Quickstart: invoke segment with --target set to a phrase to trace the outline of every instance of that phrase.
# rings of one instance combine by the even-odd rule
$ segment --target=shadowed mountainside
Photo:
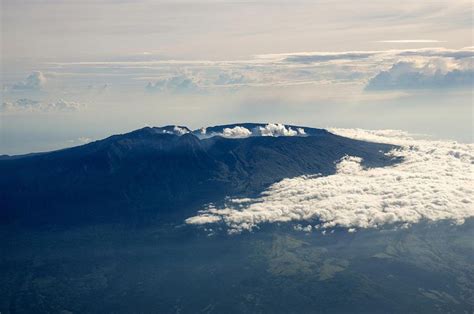
[[[204,203],[221,200],[226,196],[256,194],[269,185],[282,179],[307,174],[329,175],[335,173],[335,163],[345,155],[359,156],[364,160],[363,165],[370,167],[384,166],[397,161],[383,155],[394,146],[360,141],[337,136],[321,129],[305,128],[306,136],[257,136],[235,139],[213,136],[209,138],[199,138],[196,131],[180,135],[173,131],[173,125],[161,128],[148,127],[124,134],[117,135],[81,146],[52,152],[19,156],[3,156],[0,160],[0,204],[0,223],[5,224],[18,223],[24,225],[35,226],[51,224],[58,225],[75,225],[104,222],[142,223],[167,215],[181,216],[186,212],[198,210]],[[209,127],[214,132],[221,132],[223,128],[237,125]],[[262,124],[237,124],[251,129]],[[180,127],[188,132],[188,128]]]

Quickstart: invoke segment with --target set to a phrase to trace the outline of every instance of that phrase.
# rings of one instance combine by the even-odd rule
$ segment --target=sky
[[[458,0],[442,1],[195,1],[101,0],[95,1],[49,0],[1,0],[1,65],[0,154],[21,154],[73,146],[145,126],[185,125],[191,128],[236,122],[271,122],[329,128],[397,129],[438,138],[472,143],[473,99],[473,6],[471,1]]]

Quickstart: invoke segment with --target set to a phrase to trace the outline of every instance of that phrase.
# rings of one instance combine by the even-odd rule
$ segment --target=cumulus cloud
[[[69,112],[78,111],[86,108],[86,105],[79,103],[70,101],[66,101],[62,99],[54,102],[45,103],[40,101],[24,98],[11,102],[3,102],[0,109],[1,112]]]
[[[400,145],[399,149],[389,152],[393,156],[404,157],[404,162],[388,167],[363,169],[359,157],[346,156],[338,162],[336,174],[326,177],[304,176],[283,180],[273,185],[258,198],[229,200],[222,208],[210,207],[187,219],[186,223],[197,225],[223,223],[228,229],[229,233],[234,233],[255,228],[265,223],[306,221],[318,229],[342,227],[352,231],[362,228],[377,228],[387,225],[396,225],[405,226],[425,220],[432,221],[447,219],[462,223],[465,218],[474,216],[474,184],[472,178],[474,167],[474,145],[445,141],[413,139],[406,133],[392,130],[376,131],[345,129],[333,129],[332,131],[340,135],[358,139]]]
[[[313,226],[309,224],[307,226],[303,226],[300,224],[298,224],[294,226],[294,230],[299,231],[307,232],[308,233],[312,231],[313,230]]]
[[[366,90],[381,90],[404,89],[421,89],[442,88],[465,87],[472,87],[474,80],[474,68],[472,60],[453,62],[445,61],[447,60],[437,59],[421,64],[414,62],[397,62],[391,68],[386,71],[382,71],[370,80],[366,86]]]
[[[236,126],[232,128],[224,128],[222,133],[221,136],[228,138],[244,138],[248,137],[252,135],[252,132],[246,128],[241,126]]]
[[[170,126],[163,128],[161,128],[160,132],[164,134],[171,134],[181,136],[185,134],[190,133],[190,131],[188,128],[175,125],[170,127]]]
[[[305,130],[303,129],[305,128],[297,128],[297,132],[300,136],[304,136],[307,135]]]
[[[257,135],[264,136],[271,136],[275,137],[282,136],[295,136],[299,135],[299,132],[301,132],[301,128],[298,128],[298,130],[295,130],[282,124],[275,124],[272,123],[268,124],[264,127],[257,127],[254,131]]]
[[[207,132],[207,128],[202,128],[194,134],[201,138],[207,138],[215,136],[219,136],[227,138],[245,138],[253,136],[271,136],[275,137],[284,136],[308,136],[303,128],[297,128],[295,130],[289,126],[286,126],[282,124],[275,123],[270,123],[264,126],[258,126],[252,129],[251,130],[243,126],[236,126],[225,128],[220,132]]]
[[[12,86],[13,90],[38,90],[42,89],[45,85],[47,81],[46,77],[44,75],[41,71],[34,71],[23,81],[17,83]]]

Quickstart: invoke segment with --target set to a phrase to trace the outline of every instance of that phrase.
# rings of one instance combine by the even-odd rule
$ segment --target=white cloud
[[[1,104],[0,108],[0,112],[8,112],[12,113],[17,112],[69,112],[78,111],[86,108],[87,106],[84,104],[76,102],[68,101],[61,99],[57,101],[44,103],[40,101],[24,98],[11,102],[6,101]]]
[[[366,59],[378,53],[377,52],[361,51],[359,52],[347,52],[337,53],[329,52],[302,54],[293,54],[286,57],[284,61],[288,62],[303,63],[307,63],[328,62],[336,60],[355,60]]]
[[[208,133],[205,128],[201,128],[196,135],[202,138],[207,138],[215,136],[221,136],[227,138],[244,138],[252,136],[271,136],[275,137],[282,136],[305,136],[307,135],[304,128],[298,128],[295,130],[282,124],[270,123],[264,126],[259,126],[250,130],[242,126],[235,126],[231,128],[225,128],[220,132],[214,132]]]
[[[181,136],[185,134],[190,133],[190,131],[188,128],[175,125],[176,126],[172,126],[172,128],[168,127],[162,128],[160,131],[161,133],[166,134],[171,134]]]
[[[313,226],[309,224],[307,226],[303,226],[300,224],[298,224],[294,226],[294,230],[299,231],[307,232],[308,233],[312,231],[313,230]]]
[[[167,78],[161,79],[154,82],[149,82],[146,86],[147,91],[160,91],[184,93],[189,92],[194,92],[199,91],[199,84],[198,80],[194,77],[190,75],[181,74]]]
[[[23,81],[14,84],[12,87],[15,90],[38,90],[42,89],[45,85],[47,81],[46,77],[44,75],[41,71],[34,71]]]
[[[454,59],[472,63],[474,52],[471,46],[459,49],[434,48],[349,51],[291,52],[287,53],[258,55],[246,59],[224,60],[181,60],[169,59],[151,60],[103,61],[56,63],[49,64],[57,75],[66,74],[72,79],[74,75],[83,78],[85,74],[92,76],[97,75],[106,76],[112,85],[130,84],[143,81],[148,82],[145,88],[149,91],[175,93],[224,92],[228,90],[234,91],[241,89],[262,88],[279,86],[286,87],[301,85],[348,83],[353,83],[362,88],[368,80],[381,72],[400,62],[407,62],[426,63],[435,58],[441,59],[448,64]]]
[[[376,41],[379,43],[418,43],[437,43],[446,42],[444,41],[435,40],[423,39],[413,39],[409,40],[406,39],[402,40],[388,40]]]
[[[389,70],[382,71],[372,78],[371,78],[366,87],[367,90],[415,89],[450,88],[468,87],[474,85],[474,65],[472,59],[465,60],[463,59],[454,61],[440,58],[432,59],[425,62],[408,62],[404,61],[395,63]]]
[[[297,128],[297,131],[299,135],[304,136],[306,135],[306,133],[304,129],[305,128]]]
[[[174,126],[173,130],[175,134],[180,135],[180,136],[185,134],[189,133],[189,130],[188,129],[177,126]]]
[[[239,85],[250,82],[249,81],[249,79],[241,73],[239,72],[231,71],[227,71],[229,72],[222,72],[217,76],[219,77],[215,80],[214,84],[219,85]]]
[[[294,136],[298,135],[298,131],[293,130],[291,127],[286,127],[285,125],[281,124],[275,124],[271,123],[269,124],[268,124],[264,127],[258,127],[253,131],[257,134],[261,136],[271,136],[275,137],[282,136]]]
[[[89,143],[93,140],[91,138],[85,137],[80,137],[76,140],[79,142],[85,144]]]
[[[224,128],[222,133],[221,136],[228,138],[244,138],[248,137],[252,135],[252,132],[246,128],[241,126],[236,126],[232,128]]]
[[[85,108],[86,106],[83,104],[75,102],[70,101],[66,101],[62,99],[58,100],[59,101],[49,103],[45,105],[44,106],[43,110],[50,111],[77,111]]]
[[[347,156],[339,161],[336,174],[325,177],[304,176],[283,180],[273,185],[259,197],[242,202],[238,199],[228,201],[223,208],[210,207],[202,211],[196,216],[185,220],[189,224],[199,225],[220,222],[227,226],[229,233],[251,230],[264,223],[303,221],[318,224],[318,228],[344,227],[353,231],[359,228],[376,228],[391,224],[403,225],[416,223],[422,220],[436,221],[447,218],[461,224],[465,218],[474,216],[473,198],[474,190],[473,176],[474,154],[474,145],[445,141],[437,141],[413,139],[407,133],[391,130],[373,131],[346,129],[332,129],[334,133],[352,138],[400,145],[400,149],[394,150],[389,154],[405,158],[402,163],[382,168],[362,169],[360,157]]]

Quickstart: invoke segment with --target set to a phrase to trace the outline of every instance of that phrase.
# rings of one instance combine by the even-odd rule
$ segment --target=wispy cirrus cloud
[[[442,43],[447,41],[434,40],[428,39],[401,39],[399,40],[386,40],[376,41],[379,43],[395,43],[399,44],[412,43]]]
[[[200,90],[199,82],[197,78],[196,78],[191,75],[181,74],[179,75],[173,76],[162,79],[157,80],[153,82],[149,82],[146,86],[146,90],[153,92],[164,92],[187,93],[196,92]]]

